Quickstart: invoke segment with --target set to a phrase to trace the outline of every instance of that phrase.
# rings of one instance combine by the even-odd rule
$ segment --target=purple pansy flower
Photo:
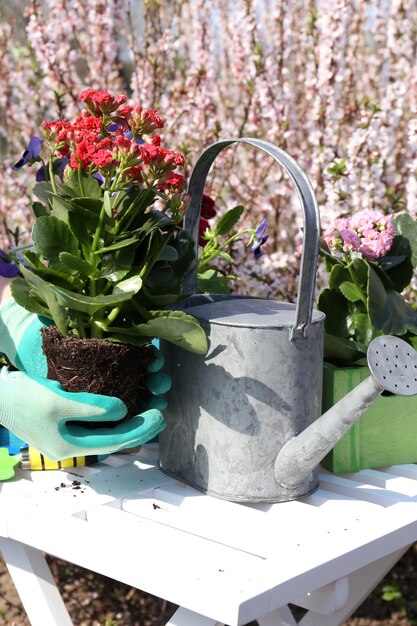
[[[62,157],[54,161],[53,169],[56,174],[61,175],[65,168],[69,162],[69,159],[66,157]],[[46,166],[42,166],[37,170],[35,177],[37,182],[42,182],[47,179],[46,172]]]
[[[9,278],[13,278],[19,274],[19,269],[17,265],[10,260],[8,255],[4,251],[0,249],[0,275]]]
[[[105,179],[102,175],[101,173],[97,172],[93,174],[93,178],[97,180],[101,186],[102,185],[103,185],[105,181]]]
[[[20,169],[29,162],[31,164],[38,159],[43,141],[38,136],[33,136],[30,140],[27,147],[23,153],[22,158],[11,168],[14,170]]]
[[[264,243],[268,240],[269,236],[265,234],[267,227],[267,220],[264,218],[259,226],[256,231],[254,236],[255,242],[252,246],[251,249],[255,259],[259,259],[263,254],[261,248]]]

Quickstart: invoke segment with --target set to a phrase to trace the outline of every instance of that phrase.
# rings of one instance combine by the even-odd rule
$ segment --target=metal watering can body
[[[193,170],[189,187],[191,202],[184,225],[197,243],[201,201],[206,177],[215,158],[224,148],[236,142],[259,148],[274,158],[284,169],[294,183],[302,206],[304,222],[304,239],[297,305],[268,299],[218,295],[191,295],[182,302],[180,308],[199,319],[208,336],[209,350],[206,356],[192,354],[165,342],[160,342],[173,383],[165,413],[167,427],[159,436],[159,464],[163,471],[211,495],[236,502],[278,502],[291,500],[309,493],[318,487],[318,465],[323,458],[392,378],[391,391],[398,393],[398,364],[406,359],[409,365],[408,374],[417,364],[414,351],[406,344],[389,336],[387,358],[382,344],[377,344],[373,352],[378,380],[372,376],[320,418],[322,385],[324,314],[313,309],[313,303],[320,228],[319,211],[313,190],[305,174],[291,157],[271,143],[252,138],[219,141],[204,151]],[[196,291],[196,265],[186,279],[184,291],[191,294]],[[401,391],[409,395],[417,392],[417,374],[413,380],[400,383]],[[394,352],[392,370],[385,365],[392,360],[389,351]],[[393,339],[397,348],[390,346]]]

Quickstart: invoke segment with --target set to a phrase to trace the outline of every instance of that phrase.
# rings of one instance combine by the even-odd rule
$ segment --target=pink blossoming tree
[[[417,77],[415,34],[417,26],[417,1],[309,0],[237,0],[233,2],[194,0],[151,0],[142,4],[122,0],[28,0],[26,14],[26,38],[19,38],[11,22],[0,24],[1,61],[0,102],[0,126],[2,151],[0,208],[2,236],[14,240],[9,231],[17,227],[29,234],[30,226],[28,179],[12,174],[11,167],[43,120],[70,117],[78,113],[77,93],[88,87],[128,93],[133,101],[158,111],[169,122],[163,143],[186,155],[188,171],[205,145],[223,137],[254,136],[267,139],[290,153],[307,172],[316,190],[325,229],[338,217],[366,209],[389,213],[402,209],[412,214],[417,212]],[[243,246],[235,249],[233,270],[243,281],[236,289],[269,296],[296,295],[297,250],[301,214],[292,186],[270,158],[240,146],[225,153],[211,173],[209,192],[221,207],[244,203],[245,217],[253,226],[267,217],[269,225],[268,253],[256,262]]]

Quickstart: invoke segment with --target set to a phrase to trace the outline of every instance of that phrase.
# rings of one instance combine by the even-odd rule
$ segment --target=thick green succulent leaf
[[[16,302],[30,312],[47,317],[50,316],[48,308],[37,298],[31,295],[31,290],[27,281],[20,277],[16,277],[11,283],[11,292]]]
[[[330,273],[329,280],[329,287],[332,289],[337,289],[342,284],[348,281],[351,281],[351,276],[347,268],[340,263],[333,265]]]
[[[160,290],[165,291],[168,289],[175,289],[178,284],[178,280],[175,274],[172,269],[169,265],[160,265],[158,262],[149,273],[146,278],[146,286],[153,291],[159,292]]]
[[[318,300],[318,309],[327,315],[324,323],[326,332],[331,335],[341,337],[348,337],[347,320],[350,311],[348,302],[338,289],[324,289],[321,293]]]
[[[134,325],[128,328],[112,327],[108,329],[112,334],[122,335],[134,335],[150,337],[157,337],[165,340],[191,352],[204,355],[208,351],[208,346],[206,334],[198,321],[193,317],[181,311],[149,311],[153,318],[142,324]]]
[[[33,202],[32,207],[33,212],[36,218],[49,214],[49,212],[43,204],[39,202]]]
[[[393,289],[386,289],[377,273],[370,267],[369,276],[368,299],[368,309],[370,318],[373,325],[379,330],[387,334],[403,335],[411,325],[417,328],[417,312],[412,311],[405,301],[402,295]]]
[[[363,301],[365,298],[365,296],[360,288],[354,283],[349,281],[345,281],[339,285],[339,288],[344,297],[351,302]]]
[[[129,298],[140,290],[142,286],[142,279],[139,275],[135,275],[120,282],[115,286],[113,290],[113,294],[129,294]]]
[[[136,249],[131,246],[103,254],[100,276],[112,282],[117,282],[121,280],[131,271]]]
[[[78,241],[74,236],[65,222],[51,215],[39,217],[35,222],[32,233],[33,241],[37,253],[41,255],[49,261],[49,266],[60,270],[63,266],[59,258],[60,253],[65,251],[75,256],[79,255]]]
[[[178,260],[179,256],[178,252],[177,251],[173,246],[167,245],[166,245],[158,257],[158,261],[167,261],[174,262]]]
[[[75,255],[68,252],[61,252],[59,255],[59,259],[62,265],[71,273],[79,273],[86,277],[93,277],[96,273],[96,267],[88,263],[84,260],[78,255]]]
[[[20,269],[23,276],[27,281],[30,295],[40,300],[41,305],[45,307],[49,312],[47,316],[53,319],[55,324],[62,334],[66,335],[68,331],[69,318],[64,304],[57,299],[55,292],[56,288],[23,266],[21,264]]]
[[[408,240],[411,250],[411,259],[413,267],[417,267],[417,222],[415,218],[411,217],[411,215],[407,213],[402,213],[392,218],[392,223],[396,234],[401,235]]]
[[[66,182],[66,187],[71,190],[71,195],[74,194],[74,197],[83,198],[81,197],[102,199],[102,190],[98,181],[91,175],[81,169],[80,172],[72,170]],[[80,187],[79,176],[81,176],[81,185]]]
[[[352,363],[362,358],[366,352],[366,347],[359,344],[352,340],[350,340],[325,333],[324,338],[324,359],[336,363]]]
[[[128,300],[133,296],[135,292],[129,291],[125,292],[121,291],[107,295],[89,296],[61,288],[54,285],[49,285],[59,303],[69,309],[87,314],[92,315],[101,309],[105,309],[110,307],[117,306]]]
[[[49,202],[53,194],[53,190],[50,182],[40,182],[33,185],[32,193],[38,198],[45,203],[49,205]]]
[[[101,255],[107,252],[115,251],[120,249],[125,248],[134,244],[139,245],[139,237],[132,236],[134,237],[129,237],[122,239],[115,243],[107,246],[102,247],[95,252],[96,255]]]
[[[389,277],[394,288],[400,292],[408,286],[412,278],[414,271],[412,260],[412,252],[409,240],[405,237],[401,235],[396,235],[390,250],[388,254],[378,259],[378,263]]]
[[[347,323],[349,334],[356,341],[365,346],[369,344],[375,337],[381,334],[371,323],[368,313],[357,312],[356,310],[347,316]]]

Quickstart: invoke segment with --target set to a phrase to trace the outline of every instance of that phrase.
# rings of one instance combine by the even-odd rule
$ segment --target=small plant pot
[[[145,406],[149,393],[146,386],[147,367],[153,358],[153,349],[149,346],[136,346],[113,342],[103,339],[79,339],[74,336],[63,336],[56,326],[42,329],[43,350],[46,356],[48,365],[47,378],[59,381],[65,390],[71,392],[86,392],[117,397],[124,401],[128,409],[127,418],[137,415]]]
[[[365,412],[321,463],[324,468],[334,473],[351,473],[363,469],[417,462],[417,396],[398,396],[384,392]],[[322,409],[323,413],[371,374],[367,366],[337,367],[325,361],[323,373],[323,388]]]

